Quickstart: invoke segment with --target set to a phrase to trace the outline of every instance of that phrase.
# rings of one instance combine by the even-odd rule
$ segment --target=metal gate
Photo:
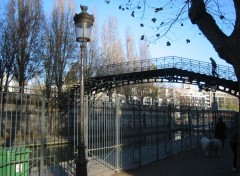
[[[119,169],[120,153],[121,145],[120,147],[121,142],[120,117],[120,105],[117,100],[113,102],[109,101],[90,99],[88,102],[88,118],[86,118],[86,127],[85,132],[87,141],[87,156],[89,161],[88,164],[88,176],[104,176],[113,174],[117,170]]]

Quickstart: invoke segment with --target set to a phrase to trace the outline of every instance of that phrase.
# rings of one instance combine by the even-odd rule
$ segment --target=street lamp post
[[[86,43],[90,41],[91,37],[92,28],[94,20],[94,19],[93,15],[89,15],[87,12],[87,6],[83,6],[81,5],[80,7],[82,11],[81,13],[75,15],[73,19],[74,20],[76,36],[76,41],[80,43],[80,49],[81,51],[80,58],[80,87],[80,132],[79,136],[80,138],[79,140],[80,144],[78,144],[78,156],[76,160],[76,175],[79,176],[87,176],[87,162],[88,162],[86,158],[85,149],[86,148],[84,140],[84,113],[85,115],[84,108],[84,95],[85,89],[84,87],[85,77],[86,52],[85,54],[86,47]]]

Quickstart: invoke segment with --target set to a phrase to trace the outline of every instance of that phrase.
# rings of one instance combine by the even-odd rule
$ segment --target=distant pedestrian
[[[238,142],[238,138],[239,128],[233,132],[230,136],[230,142],[229,140],[231,148],[233,153],[233,160],[232,169],[235,173],[237,170],[237,154]]]
[[[223,148],[224,147],[226,136],[226,132],[227,128],[225,123],[222,118],[223,117],[219,117],[218,120],[217,124],[215,126],[214,137],[220,140],[221,140],[222,144]]]
[[[215,77],[219,77],[219,76],[216,71],[217,67],[217,65],[215,61],[211,56],[210,58],[212,66],[212,75]]]

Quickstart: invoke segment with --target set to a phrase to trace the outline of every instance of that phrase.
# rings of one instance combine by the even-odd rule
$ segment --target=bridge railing
[[[93,77],[106,76],[121,74],[131,73],[136,72],[141,72],[155,70],[173,68],[184,70],[196,73],[213,76],[212,75],[212,67],[211,63],[190,59],[179,57],[174,56],[171,56],[167,57],[163,57],[143,60],[118,63],[107,65],[103,65],[96,67],[93,69],[95,73],[94,73]],[[225,66],[221,65],[217,65],[217,69],[216,71],[220,78],[228,80],[237,81],[237,80],[233,67]]]

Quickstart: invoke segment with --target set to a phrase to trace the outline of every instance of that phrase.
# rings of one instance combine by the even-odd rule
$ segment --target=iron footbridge
[[[92,68],[93,76],[87,78],[85,84],[86,91],[91,94],[94,94],[103,91],[122,86],[134,84],[156,82],[184,83],[189,84],[198,85],[200,89],[204,89],[207,90],[214,86],[216,90],[222,91],[235,96],[238,96],[239,93],[237,79],[233,67],[220,65],[217,65],[216,74],[217,72],[218,76],[212,76],[212,66],[210,62],[206,62],[174,56],[170,56],[168,57],[163,57],[144,60],[134,61],[121,63],[117,63],[108,65],[103,65]]]

